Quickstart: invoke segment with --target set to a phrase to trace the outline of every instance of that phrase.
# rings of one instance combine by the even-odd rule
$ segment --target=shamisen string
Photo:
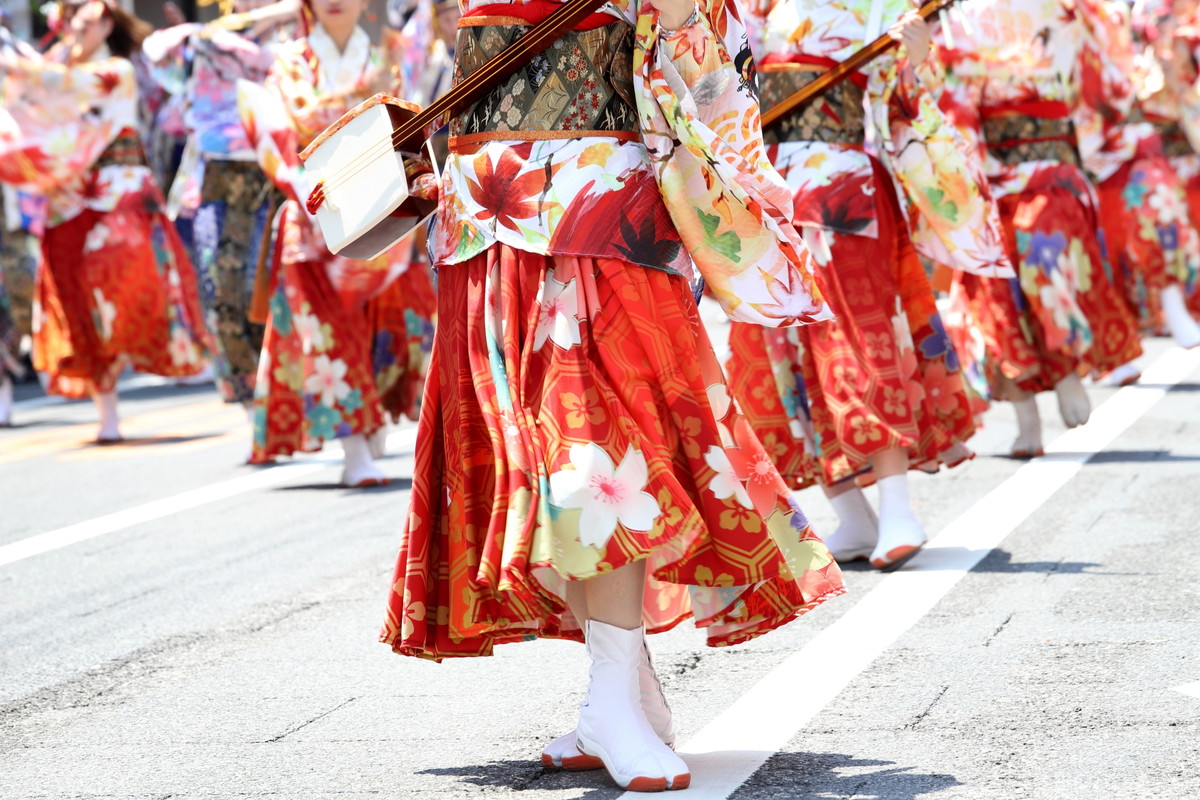
[[[391,136],[368,145],[361,153],[332,175],[319,180],[304,204],[311,215],[324,204],[327,189],[332,190],[368,168],[371,163],[391,152],[420,144],[412,140],[424,137],[424,132],[438,121],[479,100],[498,83],[526,64],[555,41],[565,32],[581,22],[608,0],[569,0],[491,59],[424,109],[395,127]],[[302,160],[331,135],[331,130],[326,130],[299,156]]]

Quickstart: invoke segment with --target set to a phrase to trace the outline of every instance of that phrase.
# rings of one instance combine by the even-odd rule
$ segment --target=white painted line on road
[[[340,457],[325,457],[289,463],[177,494],[137,506],[32,536],[0,547],[0,567],[38,555],[169,516],[251,491],[272,487],[322,470],[341,461]],[[408,448],[415,444],[416,426],[393,431],[388,438],[389,447],[398,445]]]
[[[1173,687],[1173,690],[1195,698],[1200,698],[1200,681],[1191,683],[1175,687]]]
[[[1184,351],[1174,347],[1143,372],[1142,384],[1121,389],[1094,411],[1088,424],[1065,433],[1048,446],[1046,456],[1030,461],[939,533],[905,568],[885,578],[836,621],[753,686],[731,706],[678,749],[691,768],[692,780],[687,800],[723,800],[730,796],[772,756],[784,747],[855,678],[907,630],[920,620],[980,561],[1065,484],[1070,481],[1091,457],[1099,453],[1200,365],[1200,349]],[[642,796],[628,791],[620,797],[630,800]]]

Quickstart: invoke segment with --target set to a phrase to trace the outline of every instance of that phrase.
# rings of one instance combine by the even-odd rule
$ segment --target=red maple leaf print
[[[495,166],[486,150],[473,160],[479,183],[468,179],[468,187],[473,199],[483,207],[478,217],[484,221],[495,216],[497,223],[519,233],[515,220],[528,218],[536,215],[538,206],[537,199],[543,190],[546,177],[543,171],[533,170],[519,177],[523,162],[509,150],[504,150]]]

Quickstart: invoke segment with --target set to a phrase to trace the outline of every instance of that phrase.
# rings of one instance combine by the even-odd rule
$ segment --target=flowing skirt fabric
[[[217,387],[224,400],[231,403],[251,403],[254,395],[254,382],[264,335],[264,325],[248,319],[259,261],[265,262],[265,238],[269,239],[272,209],[279,204],[267,178],[254,162],[213,160],[206,165],[201,193],[201,203],[191,223],[194,259],[199,279],[200,295],[210,333],[215,343],[214,364]]]
[[[36,284],[39,313],[34,322],[34,365],[49,376],[47,392],[74,397],[112,390],[121,371],[128,364],[138,371],[167,376],[187,376],[199,373],[209,348],[192,265],[172,223],[162,212],[123,207],[111,212],[86,210],[66,222],[47,228],[43,240],[43,265]]]
[[[1162,328],[1160,293],[1170,282],[1186,288],[1193,286],[1200,261],[1200,239],[1190,220],[1186,187],[1162,153],[1148,152],[1127,163],[1116,173],[1099,185],[1102,221],[1116,283],[1131,312],[1138,318],[1143,331],[1154,332]]]
[[[412,263],[397,275],[382,264],[335,259],[277,262],[281,246],[276,242],[277,279],[272,296],[255,390],[254,440],[251,461],[260,462],[301,451],[319,451],[325,440],[372,433],[384,424],[387,416],[416,418],[432,340],[431,336],[436,303],[430,273],[423,263]],[[284,212],[298,213],[298,206],[289,202]]]
[[[538,255],[498,245],[463,263],[440,268],[438,279],[438,327],[418,432],[413,494],[381,638],[398,653],[433,658],[489,655],[496,644],[542,636],[581,639],[580,625],[565,606],[566,585],[646,558],[649,576],[643,617],[650,632],[668,629],[691,615],[713,645],[735,644],[775,628],[843,591],[839,569],[814,533],[752,431],[733,406],[689,288],[681,277],[617,260]]]
[[[822,288],[837,317],[831,322],[791,329],[770,329],[734,322],[730,330],[731,357],[727,369],[733,394],[789,485],[801,488],[818,481],[828,485],[869,472],[871,457],[888,449],[907,448],[911,466],[933,472],[943,465],[953,466],[971,456],[965,444],[976,428],[956,354],[939,315],[929,282],[905,228],[890,180],[877,168],[874,191],[891,202],[878,204],[878,238],[838,234],[831,244],[829,264],[820,273]]]
[[[1047,182],[999,199],[1000,215],[1009,239],[1010,254],[1019,274],[1017,280],[990,279],[959,273],[955,275],[985,342],[989,383],[995,393],[1001,375],[1014,381],[1022,390],[1036,392],[1049,390],[1070,372],[1102,374],[1137,357],[1142,352],[1136,322],[1106,270],[1097,210],[1072,190]]]

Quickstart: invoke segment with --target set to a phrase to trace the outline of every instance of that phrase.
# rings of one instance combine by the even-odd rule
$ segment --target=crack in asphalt
[[[914,721],[905,727],[910,730],[915,730],[949,689],[949,685],[943,685],[938,693],[924,710],[918,714]]]
[[[283,732],[273,737],[262,741],[261,743],[272,743],[280,741],[286,737],[304,728],[333,713],[355,701],[358,697],[352,697],[296,725],[293,725]]]
[[[984,647],[988,647],[991,643],[1012,620],[1016,612],[1012,612],[1004,619],[983,644]],[[1061,559],[1048,575],[1053,573],[1063,563]]]

